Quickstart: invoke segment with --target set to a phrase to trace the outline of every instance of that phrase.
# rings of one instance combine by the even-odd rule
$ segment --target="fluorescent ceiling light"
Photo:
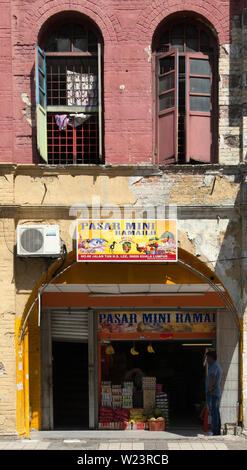
[[[185,343],[181,345],[184,346],[212,346],[212,343],[193,343],[195,344],[191,343],[192,344],[188,343]]]
[[[147,292],[139,293],[141,292],[135,293],[123,293],[115,294],[103,293],[96,293],[98,294],[93,293],[89,294],[89,297],[121,297],[128,296],[126,297],[135,296],[160,296],[171,296],[175,297],[180,296],[204,296],[204,293],[192,293],[194,292],[188,293],[145,293]]]

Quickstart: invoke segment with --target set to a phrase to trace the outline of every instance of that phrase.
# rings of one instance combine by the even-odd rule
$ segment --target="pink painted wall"
[[[116,164],[127,164],[148,163],[153,161],[153,116],[152,75],[152,62],[150,58],[150,49],[154,32],[160,23],[169,15],[179,11],[190,10],[205,17],[213,26],[217,32],[220,43],[229,43],[230,17],[239,13],[247,1],[206,0],[125,0],[63,0],[2,0],[0,19],[0,91],[1,95],[0,116],[0,162],[33,163],[38,162],[34,137],[35,129],[28,121],[31,112],[27,101],[35,102],[34,81],[35,48],[40,29],[50,17],[62,11],[76,11],[88,16],[98,25],[104,40],[104,80],[105,158],[107,163]]]

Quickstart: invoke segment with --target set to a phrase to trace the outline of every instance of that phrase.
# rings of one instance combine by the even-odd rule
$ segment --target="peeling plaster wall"
[[[153,204],[157,205],[159,197],[163,204],[213,204],[217,201],[217,204],[229,204],[237,202],[239,195],[239,182],[237,177],[233,175],[221,175],[219,171],[207,171],[199,173],[196,169],[189,172],[180,170],[175,173],[171,171],[168,172],[160,170],[154,175],[140,177],[130,177],[129,182],[131,189],[136,196],[136,204],[152,205]]]
[[[187,206],[191,214],[184,219],[179,217],[178,227],[181,238],[180,247],[186,246],[188,251],[205,262],[212,261],[210,265],[225,285],[241,315],[241,280],[240,264],[234,260],[224,261],[229,258],[241,257],[241,235],[239,214],[233,209],[223,218],[210,215],[201,217],[199,207],[206,207],[212,205],[222,207],[234,206],[240,199],[240,178],[238,172],[231,174],[222,174],[221,170],[190,169],[183,172],[179,169],[166,171],[161,169],[139,169],[138,174],[133,174],[136,170],[113,167],[106,170],[98,170],[98,175],[92,175],[85,169],[82,175],[77,172],[73,174],[62,173],[55,169],[46,174],[46,170],[27,171],[23,173],[18,170],[13,180],[13,200],[27,210],[32,205],[32,218],[19,219],[16,223],[33,224],[31,223],[59,224],[61,229],[61,237],[66,243],[69,252],[73,247],[73,241],[71,237],[71,224],[75,216],[68,217],[69,210],[73,205],[84,203],[89,209],[94,197],[98,196],[101,207],[108,203],[119,208],[126,206],[136,208],[149,208],[153,209],[158,206],[173,205],[180,207]],[[26,261],[16,259],[16,269],[20,274],[21,284],[25,286]],[[42,271],[40,275],[36,272],[39,279],[45,268],[44,261],[29,260],[33,271],[40,266]],[[47,216],[47,207],[54,207],[54,215],[52,219]],[[56,205],[62,205],[64,213],[63,217],[55,210]],[[18,275],[15,284],[19,288]],[[27,284],[24,290],[28,288]]]
[[[221,258],[229,258],[241,255],[241,225],[238,212],[235,206],[240,202],[241,178],[240,170],[232,167],[223,172],[221,168],[172,168],[168,169],[156,168],[110,167],[98,168],[96,173],[92,168],[71,169],[41,168],[19,165],[6,168],[5,175],[0,180],[0,191],[3,195],[1,213],[1,222],[4,229],[0,238],[2,282],[2,290],[7,294],[2,301],[0,315],[1,327],[0,331],[1,341],[1,357],[0,380],[1,384],[0,403],[0,433],[6,431],[15,433],[16,427],[15,403],[16,397],[15,360],[13,337],[15,317],[21,317],[27,300],[35,284],[46,271],[53,261],[48,259],[22,259],[15,256],[16,224],[59,224],[62,239],[66,244],[68,252],[74,248],[73,241],[70,231],[76,213],[70,215],[70,208],[74,205],[84,202],[90,211],[93,198],[97,196],[103,208],[107,204],[116,205],[120,212],[126,206],[137,210],[164,206],[168,203],[178,205],[178,224],[179,246],[202,261],[207,262],[223,282],[237,307],[241,300],[241,267],[239,262],[230,261],[222,263]],[[219,218],[216,214],[217,210],[210,207],[224,209],[224,216]],[[38,356],[34,341],[31,350]],[[239,308],[239,316],[243,312]]]
[[[188,238],[192,243],[194,249],[194,253],[200,260],[208,262],[216,274],[223,282],[240,314],[241,314],[241,285],[239,281],[241,274],[239,260],[225,261],[227,259],[241,257],[241,245],[238,241],[237,233],[239,229],[239,220],[235,219],[235,228],[231,227],[234,222],[226,219],[217,221],[209,219],[198,220],[190,219],[192,220],[178,221],[178,227],[180,231],[186,233]],[[222,244],[222,234],[224,234],[224,240]]]

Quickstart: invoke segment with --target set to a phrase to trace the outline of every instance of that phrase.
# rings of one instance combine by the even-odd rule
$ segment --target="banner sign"
[[[154,220],[130,219],[99,220],[77,219],[77,261],[177,261],[177,225],[176,220]]]
[[[119,311],[117,312],[102,312],[98,313],[98,332],[110,334],[113,333],[132,333],[136,332],[141,333],[151,332],[158,333],[188,332],[195,333],[216,333],[216,312],[183,312],[179,311],[165,312],[152,312],[148,311],[142,312]]]

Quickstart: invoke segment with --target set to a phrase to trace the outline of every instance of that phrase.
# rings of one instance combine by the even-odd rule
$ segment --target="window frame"
[[[98,156],[99,164],[103,164],[103,119],[102,112],[103,114],[102,97],[102,59],[103,55],[102,41],[98,33],[95,32],[93,28],[89,28],[87,24],[81,24],[86,28],[88,38],[88,31],[92,31],[97,39],[97,52],[81,51],[74,52],[68,51],[59,52],[55,51],[48,51],[42,50],[40,46],[37,44],[36,61],[36,71],[35,75],[36,83],[36,108],[37,130],[37,148],[42,159],[48,164],[48,150],[44,151],[45,141],[47,150],[47,116],[45,116],[46,128],[46,134],[41,140],[39,129],[40,115],[38,107],[40,107],[38,102],[39,96],[39,68],[38,55],[40,54],[43,56],[46,64],[46,59],[62,57],[69,57],[73,58],[80,57],[93,57],[97,58],[97,65],[98,69],[97,73],[98,95],[98,103],[97,107],[87,106],[61,105],[57,106],[47,105],[47,74],[45,74],[45,113],[66,112],[78,112],[97,113],[98,119]],[[43,150],[42,152],[40,143],[43,139]],[[53,31],[56,31],[55,27]]]
[[[178,82],[177,84],[178,76],[178,55],[177,50],[173,50],[165,53],[161,53],[156,56],[155,66],[156,88],[155,100],[156,102],[156,120],[157,124],[156,128],[157,156],[159,163],[160,157],[160,147],[159,143],[160,139],[159,130],[159,123],[162,118],[168,117],[169,114],[173,114],[173,122],[174,130],[173,141],[174,155],[163,157],[163,159],[167,161],[164,164],[177,161],[177,154],[178,146],[177,141],[178,119]],[[174,73],[174,87],[161,93],[159,91],[159,81],[160,77],[168,74],[169,73]],[[170,56],[174,56],[174,69],[164,74],[159,74],[160,61],[165,58]],[[160,100],[160,96],[173,92],[174,92],[174,105],[161,111],[159,108]]]
[[[154,163],[160,165],[159,156],[159,142],[158,138],[159,130],[158,111],[159,107],[158,98],[158,84],[157,61],[162,54],[166,54],[175,50],[176,46],[173,47],[171,43],[171,31],[174,25],[182,23],[184,28],[185,33],[186,27],[190,22],[197,27],[199,36],[198,45],[198,51],[178,51],[178,62],[180,57],[185,57],[185,107],[186,111],[185,118],[185,139],[186,153],[184,163],[189,163],[190,159],[189,151],[190,143],[188,138],[189,132],[189,121],[188,117],[190,112],[190,107],[189,98],[190,94],[189,87],[189,58],[199,57],[204,59],[208,56],[211,66],[211,74],[210,78],[211,90],[211,100],[210,105],[211,109],[210,126],[211,124],[212,144],[210,154],[210,163],[217,163],[218,159],[218,69],[218,52],[217,41],[210,29],[195,18],[188,18],[170,22],[155,35],[153,45],[153,53],[152,57],[153,63],[153,85],[154,87],[153,98],[155,113],[153,147]],[[206,46],[204,41],[200,41],[202,32],[207,34],[209,38],[208,50],[205,51]],[[166,34],[169,39],[168,43],[160,43],[161,39]],[[206,115],[201,111],[193,111],[193,114]],[[199,159],[197,163],[208,163]],[[186,37],[184,33],[184,48],[186,43]],[[167,48],[166,52],[159,50]],[[199,49],[203,47],[203,52]],[[202,92],[197,95],[201,96]],[[177,129],[175,134],[178,135]],[[180,115],[177,109],[178,116]],[[176,162],[179,161],[177,157]]]

